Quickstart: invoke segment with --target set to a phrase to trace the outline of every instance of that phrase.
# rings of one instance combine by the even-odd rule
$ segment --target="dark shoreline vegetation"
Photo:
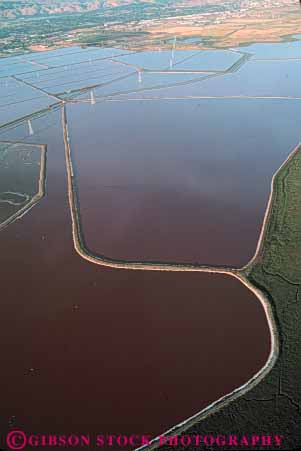
[[[272,203],[261,248],[255,260],[244,272],[247,279],[265,295],[271,304],[277,326],[277,331],[279,338],[279,356],[273,368],[263,380],[253,389],[204,419],[183,432],[186,435],[217,433],[224,435],[280,434],[284,437],[281,449],[294,450],[301,446],[301,382],[300,378],[301,368],[301,360],[300,356],[301,338],[300,324],[301,318],[301,294],[300,290],[301,278],[301,250],[299,245],[301,237],[301,182],[300,178],[301,166],[301,154],[300,146],[274,178]],[[176,446],[177,450],[194,449],[191,447]],[[160,450],[176,449],[174,447],[162,446]],[[266,449],[266,446],[257,446],[256,449]],[[222,449],[234,449],[226,445]],[[235,449],[246,449],[243,445]],[[209,449],[218,449],[213,446]]]

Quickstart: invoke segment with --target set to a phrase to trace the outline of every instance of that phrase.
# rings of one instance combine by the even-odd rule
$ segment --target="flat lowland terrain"
[[[257,0],[250,2],[242,0],[230,0],[226,2],[219,0],[177,1],[169,2],[164,0],[139,2],[130,1],[100,1],[96,0],[56,1],[52,2],[40,0],[24,1],[18,2],[1,2],[0,7],[1,42],[0,56],[33,51],[41,51],[62,46],[79,45],[121,46],[128,49],[135,50],[170,48],[172,39],[177,35],[178,39],[177,46],[181,48],[200,48],[229,47],[254,42],[275,42],[301,32],[300,3],[295,0],[280,0],[276,3],[269,0],[264,2]],[[193,40],[186,41],[192,38],[199,38],[199,42]]]
[[[287,5],[276,9],[272,7],[263,10],[248,8],[238,14],[221,15],[221,19],[207,17],[204,23],[200,17],[192,16],[181,18],[162,19],[161,21],[153,26],[148,27],[146,31],[153,36],[159,36],[163,39],[174,36],[184,39],[196,36],[201,38],[202,48],[214,47],[219,48],[237,46],[254,42],[274,42],[281,41],[287,36],[300,32],[301,23],[300,18],[300,8],[296,9],[296,4],[292,5]]]

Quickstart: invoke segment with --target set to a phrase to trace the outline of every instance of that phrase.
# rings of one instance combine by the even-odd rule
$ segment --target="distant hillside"
[[[102,0],[17,0],[5,0],[0,2],[0,16],[7,18],[14,18],[38,15],[57,14],[69,12],[82,12],[100,9],[105,2]]]
[[[147,0],[143,1],[135,0],[5,0],[0,2],[0,17],[3,17],[7,19],[14,19],[20,17],[25,17],[39,15],[58,14],[78,12],[84,12],[134,4],[156,4],[164,6],[173,6],[194,7],[209,4],[231,3],[234,0],[223,1],[225,0]],[[239,3],[239,0],[236,0],[235,3]]]

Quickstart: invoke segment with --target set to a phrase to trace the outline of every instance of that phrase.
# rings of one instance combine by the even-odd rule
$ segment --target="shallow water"
[[[115,258],[130,260],[190,262],[203,264],[241,266],[247,263],[255,251],[270,191],[271,177],[298,142],[300,137],[298,122],[300,108],[297,104],[238,101],[232,101],[165,100],[161,101],[106,102],[95,105],[77,104],[67,106],[72,153],[74,159],[79,198],[83,237],[90,252]]]
[[[245,382],[262,367],[268,356],[270,343],[268,327],[261,304],[239,281],[228,276],[204,274],[184,274],[110,270],[88,263],[76,254],[73,248],[65,171],[64,153],[59,112],[33,120],[35,135],[25,140],[48,144],[46,197],[25,216],[0,233],[0,261],[2,278],[0,311],[1,390],[0,414],[2,435],[10,425],[35,433],[66,433],[76,431],[94,436],[99,433],[149,434],[153,436],[194,414],[211,402]],[[27,132],[23,124],[0,137],[19,139]],[[89,179],[95,178],[91,172]]]
[[[26,122],[0,130],[0,140],[23,140],[48,144],[46,195],[29,213],[0,232],[1,297],[0,310],[1,399],[0,424],[2,433],[12,426],[23,428],[29,432],[54,433],[82,432],[94,436],[98,433],[157,434],[182,421],[225,394],[249,380],[265,363],[270,349],[270,336],[262,305],[238,280],[225,275],[145,272],[107,269],[87,262],[75,252],[72,237],[60,111],[53,111],[41,117],[32,118],[33,137]],[[82,235],[90,252],[120,259],[151,261],[194,262],[204,264],[242,266],[254,254],[269,194],[272,175],[300,140],[300,106],[294,101],[241,99],[229,100],[175,99],[183,97],[206,95],[299,95],[298,61],[280,62],[276,72],[274,62],[250,61],[235,74],[200,81],[194,74],[171,75],[169,83],[165,74],[142,74],[141,83],[137,74],[94,90],[95,98],[140,89],[140,93],[116,96],[115,100],[95,104],[68,104],[67,114],[80,207]],[[35,73],[23,74],[23,78],[36,86],[54,91],[62,84],[66,90],[82,86],[82,77],[90,84],[95,68],[99,81],[111,64],[106,60],[89,64],[90,56],[109,58],[111,50],[69,48],[30,56],[38,63],[60,66],[46,71],[35,65]],[[49,98],[40,98],[7,107],[4,95],[10,95],[12,100],[26,100],[32,89],[19,90],[13,82],[2,79],[0,86],[3,123],[54,102]],[[186,70],[192,61],[201,70],[226,68],[237,55],[219,52],[203,53],[205,67],[198,52],[182,54],[175,51],[175,61]],[[138,54],[124,57],[157,69],[169,62],[170,51],[160,56]],[[269,44],[268,56],[298,56],[301,48]],[[24,70],[19,58],[0,63],[0,71]],[[71,80],[70,74],[63,73],[65,64],[74,64],[79,80]],[[261,58],[265,45],[245,47]],[[171,97],[175,100],[151,100],[152,96]]]
[[[122,91],[126,92],[125,86],[121,87],[116,87],[115,92],[119,94],[121,99],[130,98],[146,98],[169,97],[178,98],[189,97],[216,96],[220,97],[231,96],[241,96],[254,97],[258,96],[271,97],[301,97],[301,89],[298,75],[301,68],[301,61],[292,60],[268,61],[250,60],[241,67],[239,71],[232,73],[221,75],[207,76],[201,81],[180,86],[170,86],[168,90],[163,88],[159,89],[155,89],[150,92],[145,92],[122,94]],[[110,93],[106,92],[106,87],[96,89],[99,96],[114,95],[114,83],[110,88]]]
[[[288,41],[290,42],[268,43],[257,43],[246,46],[236,48],[236,50],[242,50],[253,54],[257,58],[264,58],[262,59],[271,58],[301,58],[301,42],[294,42]]]

